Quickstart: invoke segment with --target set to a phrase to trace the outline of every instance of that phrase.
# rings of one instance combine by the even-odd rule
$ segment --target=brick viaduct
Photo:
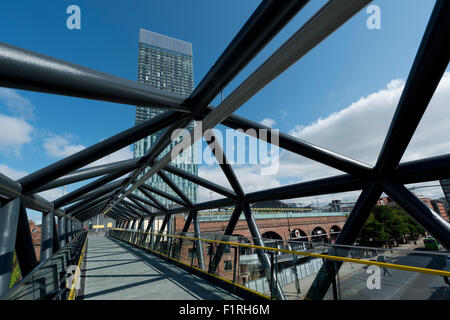
[[[346,220],[346,216],[331,216],[309,217],[274,218],[266,219],[260,218],[256,214],[256,222],[263,238],[282,239],[289,239],[289,229],[292,234],[292,238],[296,238],[303,241],[317,241],[322,240],[329,242],[336,238],[339,232],[342,228]],[[216,232],[223,233],[229,221],[200,221],[200,228],[201,232]],[[232,235],[237,235],[251,238],[250,232],[245,220],[239,220]],[[176,232],[181,232],[185,221],[184,217],[176,217],[175,224],[175,228]],[[192,224],[188,232],[194,232]]]

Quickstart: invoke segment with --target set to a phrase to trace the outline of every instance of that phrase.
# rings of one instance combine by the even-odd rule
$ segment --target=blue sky
[[[363,10],[239,109],[236,113],[255,121],[269,123],[274,127],[302,138],[310,137],[314,143],[371,164],[376,160],[376,149],[380,148],[392,116],[396,98],[401,92],[402,80],[406,79],[434,4],[431,0],[382,0],[372,2],[381,8],[381,30],[370,30],[366,27],[367,13]],[[138,30],[143,28],[193,43],[195,84],[198,84],[261,1],[218,0],[164,1],[133,0],[129,1],[84,0],[34,1],[15,0],[0,2],[0,41],[133,80],[137,80]],[[17,175],[30,173],[67,155],[99,141],[134,125],[135,106],[131,106],[14,90],[0,92],[0,115],[18,121],[15,125],[22,126],[23,137],[14,145],[0,144],[0,171]],[[228,94],[266,59],[326,2],[312,0],[236,78],[224,91],[224,97]],[[388,99],[393,95],[386,113],[380,113],[380,131],[369,137],[364,137],[364,141],[373,141],[372,154],[361,154],[363,147],[351,139],[361,135],[361,117],[349,122],[341,121],[346,115],[369,112],[372,99]],[[293,173],[262,178],[259,189],[320,177],[322,174]],[[81,9],[81,30],[67,30],[66,25],[66,7],[76,3]],[[336,129],[335,138],[346,142],[343,146],[312,133],[328,120]],[[442,142],[432,150],[413,149],[407,159],[446,153],[449,146]],[[237,168],[250,180],[254,178],[252,168]],[[215,167],[202,169],[202,174],[220,174]],[[285,154],[285,161],[295,165],[298,158]],[[123,150],[114,160],[129,156],[130,150]],[[416,142],[432,144],[434,135],[430,135],[427,139]],[[341,127],[346,127],[346,133],[340,133]],[[218,98],[212,103],[218,105]]]

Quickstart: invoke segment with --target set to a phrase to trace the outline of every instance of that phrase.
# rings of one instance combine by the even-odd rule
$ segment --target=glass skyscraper
[[[187,97],[192,93],[194,86],[192,44],[187,42],[142,29],[140,29],[139,44],[138,75],[138,82],[146,84],[158,89],[165,90]],[[195,203],[197,202],[198,192],[198,186],[187,180],[183,180],[177,176],[167,173],[171,178],[190,199]],[[134,157],[141,157],[145,155],[158,138],[160,131],[135,143],[134,148]],[[141,107],[137,106],[135,124],[139,124],[165,111],[155,106]],[[195,148],[193,145],[189,150],[185,151],[190,153],[191,163],[172,163],[170,164],[196,175],[198,174],[198,169],[195,163]],[[172,189],[157,175],[154,175],[145,183],[170,194],[175,195]],[[157,195],[153,194],[158,200],[169,209],[173,204],[171,201]],[[195,124],[191,122],[186,129],[191,130]],[[135,192],[140,196],[146,198],[140,191]],[[169,151],[168,147],[163,153],[163,155]],[[170,145],[173,146],[174,142]]]

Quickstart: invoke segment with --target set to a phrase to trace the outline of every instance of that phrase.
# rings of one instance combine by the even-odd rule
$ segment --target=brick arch
[[[283,238],[282,236],[275,231],[267,231],[261,235],[263,239],[264,238],[271,239],[282,240]]]
[[[334,242],[339,234],[342,229],[341,227],[336,224],[333,224],[329,229],[329,237],[331,242]],[[340,232],[339,233],[335,233],[338,232]]]
[[[307,232],[301,228],[296,228],[292,231],[292,235],[291,237],[292,239],[301,240],[309,242],[310,238]],[[298,230],[300,233],[300,237],[296,237],[295,232]]]
[[[326,243],[330,238],[329,233],[320,225],[317,226],[311,230],[310,236],[311,242],[318,241],[318,239],[323,239]]]

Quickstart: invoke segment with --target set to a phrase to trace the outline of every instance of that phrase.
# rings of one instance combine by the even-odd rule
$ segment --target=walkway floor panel
[[[90,234],[88,239],[87,256],[82,279],[84,283],[84,294],[83,299],[118,300],[237,300],[239,297],[213,285],[205,280],[151,254],[114,239]]]

